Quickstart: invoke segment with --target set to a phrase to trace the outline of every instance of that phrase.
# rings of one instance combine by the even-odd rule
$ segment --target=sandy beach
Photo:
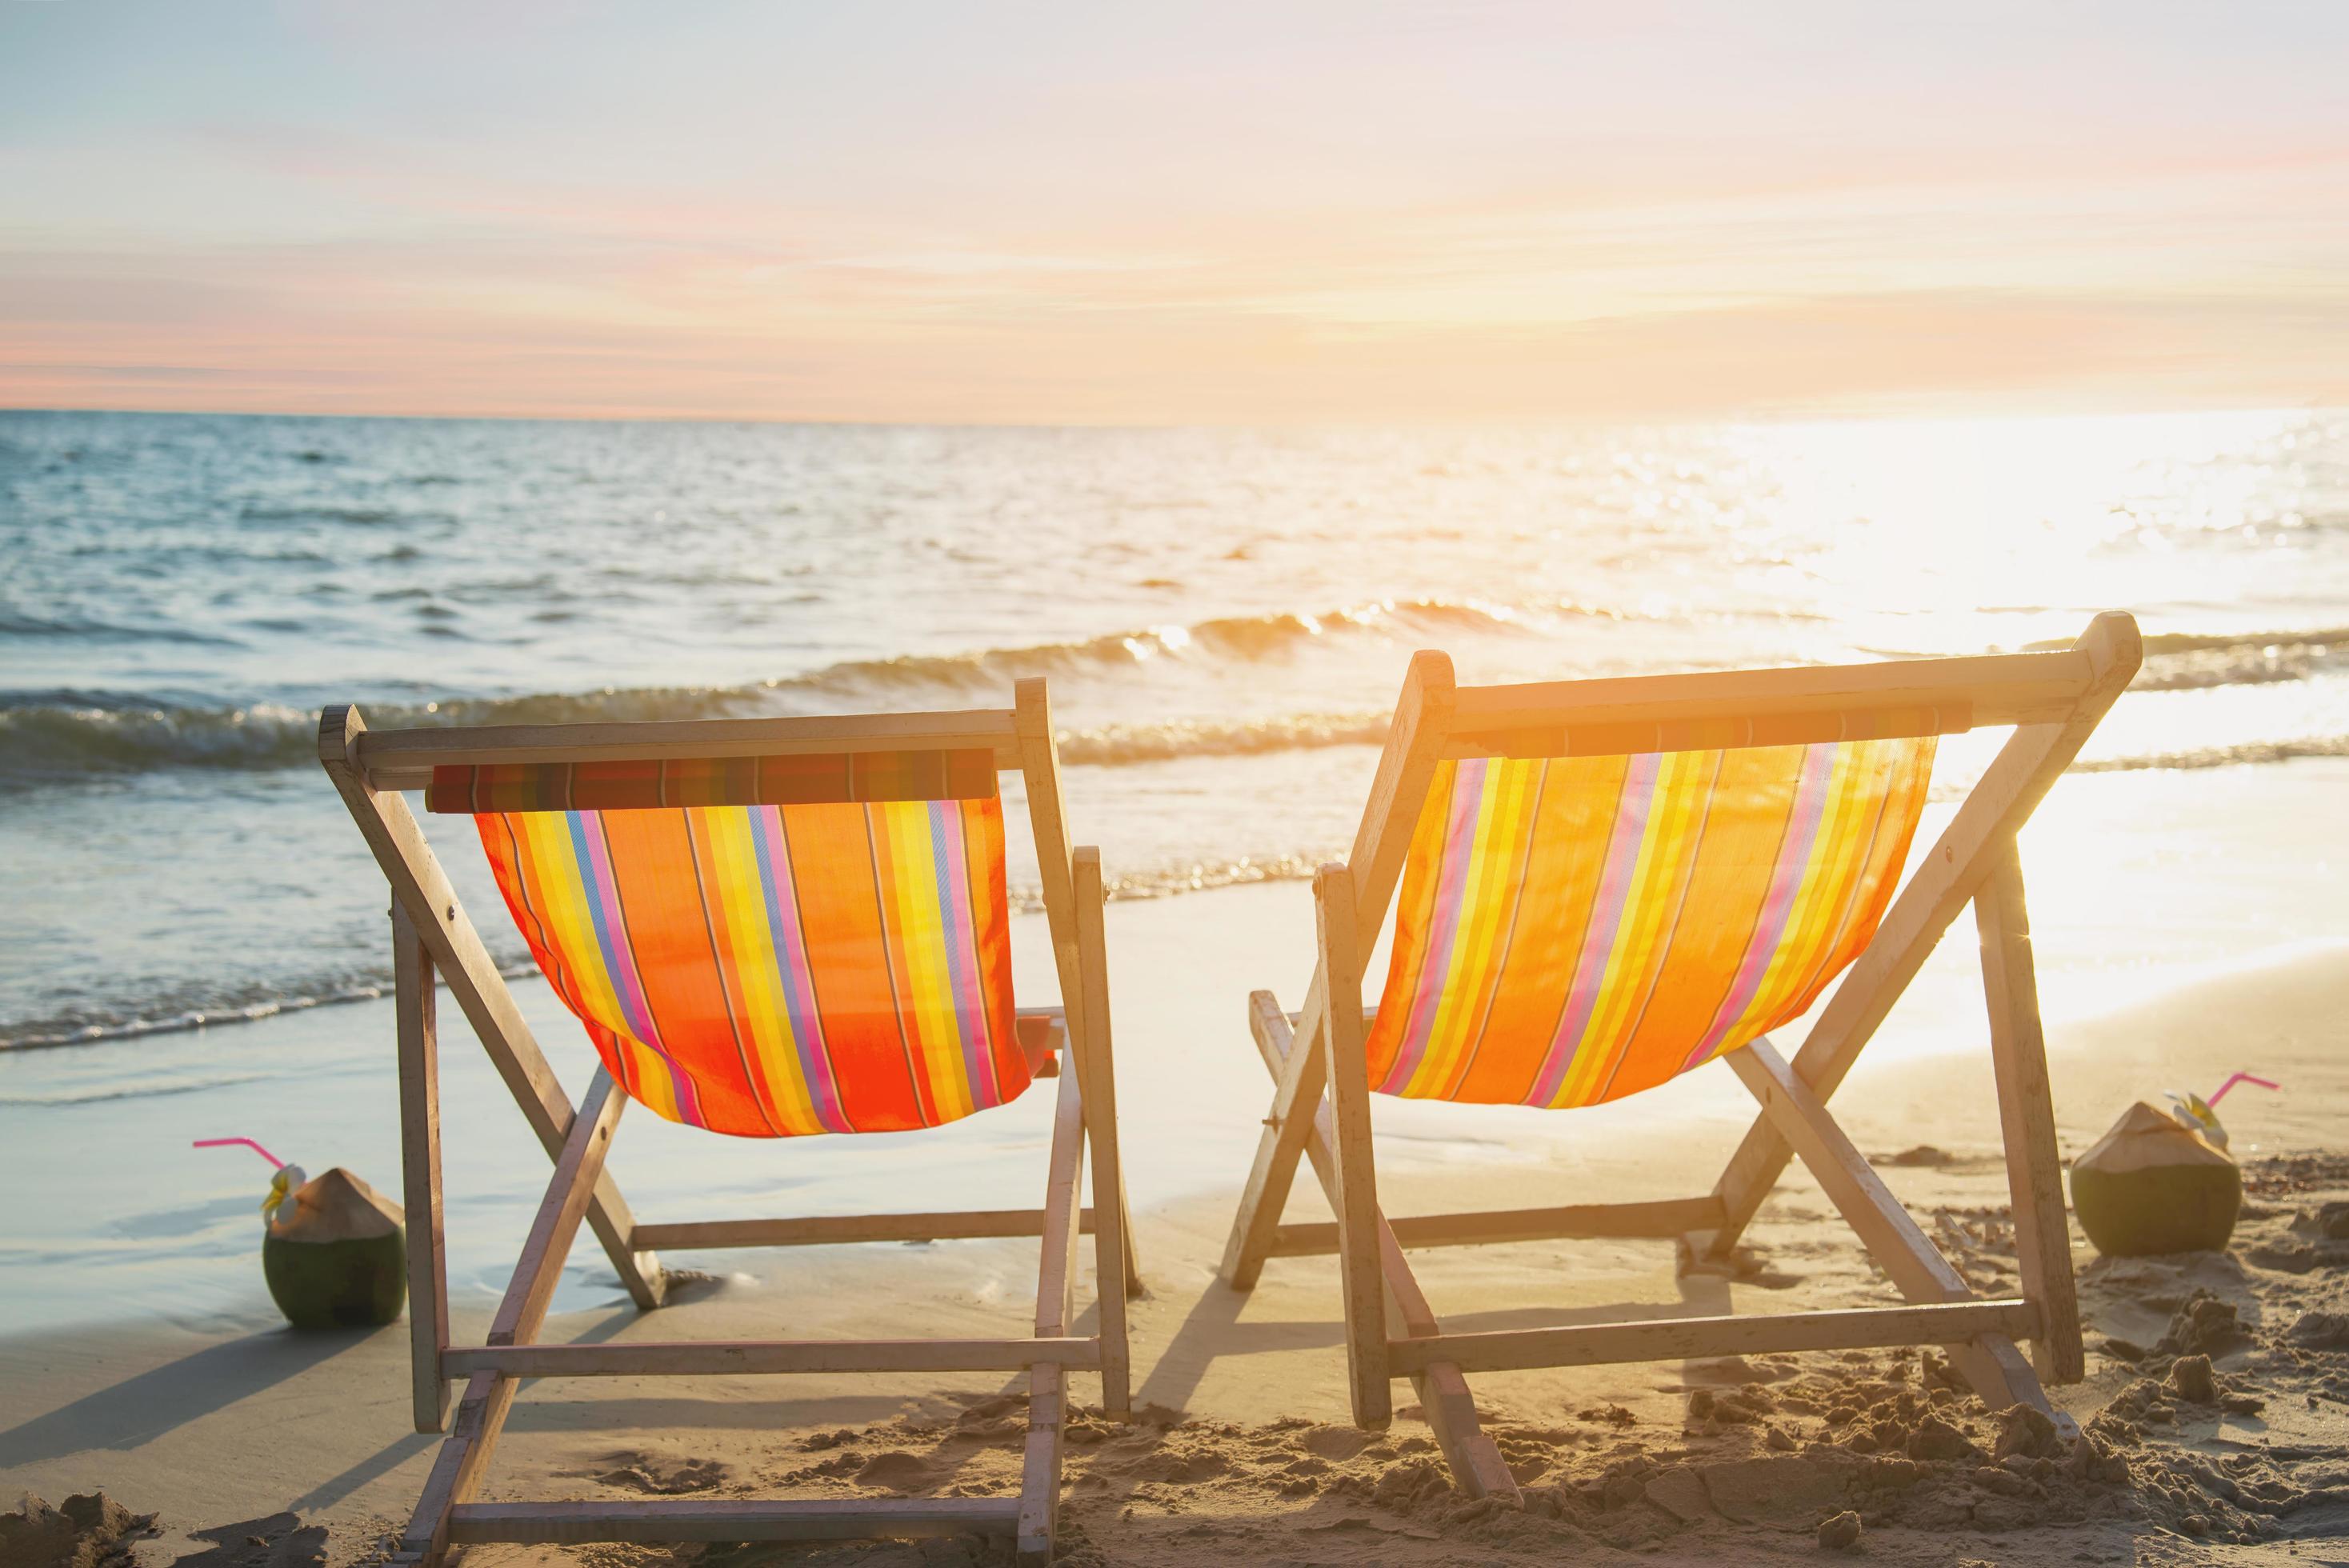
[[[1072,1433],[1066,1504],[1072,1562],[1354,1562],[1810,1560],[1823,1518],[1856,1511],[1871,1560],[1906,1563],[2242,1562],[2349,1531],[2349,1393],[2342,1348],[2349,1151],[2335,1109],[2349,1091],[2349,951],[2320,854],[2291,851],[2274,829],[2338,797],[2339,763],[2131,779],[2075,778],[2054,799],[2100,823],[2115,856],[2054,853],[2033,891],[2061,1148],[2078,1153],[2129,1100],[2255,1068],[2287,1089],[2228,1106],[2251,1196],[2230,1253],[2108,1263],[2075,1234],[2091,1345],[2088,1380],[2054,1393],[2092,1434],[2093,1460],[2019,1431],[1937,1381],[1933,1356],[1854,1353],[1490,1375],[1474,1382],[1529,1510],[1458,1503],[1412,1406],[1378,1439],[1347,1426],[1333,1264],[1279,1260],[1246,1296],[1214,1277],[1266,1086],[1238,1025],[1249,987],[1299,988],[1309,966],[1309,897],[1294,882],[1112,904],[1109,925],[1127,1150],[1150,1295],[1135,1308],[1137,1424],[1081,1420]],[[298,1336],[271,1326],[256,1268],[218,1229],[253,1223],[243,1201],[140,1207],[98,1173],[47,1205],[46,1254],[81,1320],[21,1326],[0,1340],[0,1480],[54,1502],[95,1490],[157,1522],[134,1558],[274,1568],[378,1558],[429,1469],[433,1439],[408,1431],[405,1330]],[[1015,1489],[1023,1398],[1000,1376],[536,1383],[523,1391],[486,1496],[946,1493]],[[669,1257],[709,1274],[640,1318],[592,1251],[576,1252],[547,1338],[1019,1333],[1032,1306],[1033,1243],[968,1242]],[[1671,1195],[1710,1180],[1748,1119],[1733,1078],[1708,1070],[1660,1093],[1573,1114],[1380,1103],[1383,1195],[1390,1212]],[[1890,1293],[1798,1165],[1764,1210],[1739,1278],[1680,1277],[1659,1243],[1547,1243],[1419,1253],[1421,1276],[1447,1326],[1472,1328],[1881,1303]],[[1853,1135],[1978,1288],[2013,1280],[2005,1188],[1971,945],[1956,932],[1835,1102]],[[1041,1180],[1041,1095],[937,1134],[771,1146],[699,1139],[641,1113],[624,1128],[613,1165],[641,1216],[719,1199],[744,1212],[845,1212],[947,1189],[970,1206],[1030,1203]],[[222,1031],[217,1043],[310,1057],[308,1076],[20,1112],[5,1159],[13,1191],[97,1139],[162,1141],[284,1100],[313,1107],[309,1147],[396,1191],[386,1007],[367,1002]],[[452,1292],[460,1336],[484,1326],[543,1168],[466,1037],[450,1037]],[[705,1561],[957,1562],[987,1549],[953,1542],[810,1551],[710,1551]],[[2151,846],[2221,798],[2267,855]],[[568,1076],[587,1055],[539,986],[524,1001]],[[2219,1387],[2198,1404],[2171,1387],[2174,1358],[2209,1353]],[[576,1554],[595,1563],[690,1561],[700,1548],[599,1547]],[[2178,927],[2194,907],[2206,932],[2242,927],[2224,951],[2180,952]],[[552,1549],[474,1548],[476,1564],[556,1559]],[[1030,922],[1018,953],[1022,975],[1049,975]],[[2137,861],[2159,868],[2159,897],[2130,882]],[[111,1263],[67,1262],[78,1231]],[[2064,833],[2056,803],[2025,851]],[[20,1265],[13,1300],[41,1296]]]

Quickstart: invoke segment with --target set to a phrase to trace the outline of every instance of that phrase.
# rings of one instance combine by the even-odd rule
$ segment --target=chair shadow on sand
[[[596,1429],[625,1430],[629,1421],[667,1419],[679,1426],[761,1427],[774,1425],[777,1416],[771,1401],[752,1401],[727,1407],[676,1398],[625,1398],[616,1399],[568,1401],[557,1406],[519,1404],[509,1424],[519,1429],[544,1430]],[[333,1506],[412,1458],[438,1447],[440,1435],[409,1431],[291,1501],[286,1507],[298,1515]],[[571,1344],[607,1343],[642,1317],[625,1300],[572,1336]],[[827,1417],[843,1421],[869,1418],[895,1407],[885,1400],[833,1402],[854,1408],[827,1409]],[[671,1301],[679,1305],[717,1292],[718,1283],[688,1274],[672,1286]],[[608,1274],[596,1284],[616,1291],[619,1282]],[[722,1422],[711,1419],[721,1409],[726,1416]]]
[[[725,1401],[626,1395],[606,1399],[573,1399],[554,1403],[518,1401],[507,1425],[516,1430],[615,1435],[616,1440],[644,1426],[767,1430],[794,1422],[840,1426],[877,1420],[898,1410],[901,1402],[884,1397],[842,1397],[816,1402],[766,1398]],[[413,1458],[439,1446],[440,1434],[410,1431],[309,1490],[286,1505],[296,1515],[331,1507]],[[583,1345],[611,1342],[630,1326],[642,1323],[642,1315],[624,1300],[566,1341]],[[715,1295],[723,1288],[716,1280],[682,1273],[671,1284],[669,1301],[678,1305]],[[618,1281],[608,1274],[597,1283],[617,1291]],[[524,1380],[525,1391],[547,1380]]]
[[[378,1333],[405,1331],[354,1329],[297,1333],[281,1328],[212,1345],[95,1391],[0,1433],[0,1471],[92,1449],[136,1449],[186,1424],[301,1375]]]
[[[1241,1320],[1251,1296],[1216,1280],[1207,1284],[1136,1391],[1137,1401],[1180,1411],[1195,1394],[1210,1363],[1222,1357],[1322,1348],[1341,1357],[1345,1326],[1334,1315],[1326,1320],[1278,1320],[1249,1324]],[[1729,1312],[1728,1281],[1712,1274],[1690,1274],[1679,1276],[1677,1303],[1612,1303],[1569,1309],[1535,1307],[1447,1314],[1444,1322],[1465,1330],[1501,1330],[1618,1321],[1633,1307],[1657,1317],[1703,1317]],[[1343,1409],[1328,1412],[1289,1412],[1347,1418]]]

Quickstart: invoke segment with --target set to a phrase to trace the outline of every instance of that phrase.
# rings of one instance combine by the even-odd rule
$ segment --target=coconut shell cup
[[[290,1325],[298,1329],[378,1326],[398,1320],[404,1304],[406,1259],[401,1211],[339,1166],[300,1187],[281,1210],[281,1220],[269,1227],[263,1247],[264,1273],[271,1295]]]
[[[2112,1256],[2139,1256],[2226,1248],[2241,1206],[2240,1171],[2226,1153],[2158,1108],[2142,1100],[2132,1106],[2103,1138],[2074,1162],[2069,1178],[2073,1206],[2085,1233],[2100,1253]]]

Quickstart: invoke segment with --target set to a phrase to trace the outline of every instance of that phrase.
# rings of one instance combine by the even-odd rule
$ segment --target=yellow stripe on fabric
[[[1500,823],[1497,804],[1504,797],[1510,764],[1497,760],[1486,765],[1471,820],[1471,839],[1463,860],[1464,876],[1460,918],[1442,975],[1436,978],[1438,1000],[1427,1043],[1405,1092],[1417,1097],[1433,1094],[1449,1077],[1465,1029],[1465,1019],[1474,1009],[1478,924],[1489,922],[1487,899],[1494,841]]]
[[[1864,898],[1858,898],[1837,937],[1831,963],[1838,972],[1866,949],[1899,882],[1924,801],[1939,739],[1930,736],[1915,743],[1879,742],[1890,755],[1887,780],[1861,874],[1868,886]]]
[[[1817,987],[1837,964],[1837,956],[1863,905],[1858,892],[1870,872],[1871,852],[1896,783],[1892,765],[1899,759],[1888,743],[1872,741],[1847,747],[1852,753],[1856,800],[1847,827],[1837,882],[1833,919],[1822,922],[1813,963],[1799,995]]]
[[[805,1081],[777,961],[775,944],[748,808],[690,808],[689,815],[697,830],[707,836],[719,884],[704,892],[718,899],[741,995],[735,1000],[737,1027],[748,1027],[765,1083],[777,1101],[769,1108],[789,1135],[823,1132]]]
[[[1660,856],[1657,874],[1647,893],[1654,907],[1641,925],[1642,947],[1630,972],[1605,1057],[1606,1069],[1587,1095],[1591,1103],[1612,1099],[1624,1068],[1633,1067],[1635,1082],[1645,1068],[1633,1065],[1642,1033],[1653,1016],[1658,992],[1676,956],[1707,952],[1714,933],[1691,931],[1719,913],[1715,911],[1688,912],[1687,902],[1698,873],[1700,855],[1710,827],[1725,753],[1718,749],[1681,755],[1682,766],[1674,779],[1668,854]],[[1647,1052],[1652,1056],[1658,1048],[1651,1038]]]
[[[1468,1031],[1480,1015],[1480,1001],[1488,984],[1494,938],[1506,900],[1495,894],[1508,874],[1508,853],[1516,841],[1516,813],[1509,806],[1522,795],[1522,763],[1495,762],[1485,767],[1485,783],[1477,793],[1475,830],[1466,848],[1468,880],[1461,892],[1461,923],[1452,938],[1452,959],[1444,969],[1442,994],[1426,1049],[1412,1077],[1411,1095],[1443,1094],[1443,1086],[1455,1078],[1468,1048]]]
[[[566,813],[519,813],[511,818],[527,846],[544,900],[541,913],[554,932],[558,949],[571,965],[581,1001],[595,1022],[623,1037],[632,1038],[602,951]],[[657,1072],[666,1078],[665,1065]]]
[[[1421,990],[1430,983],[1426,972],[1445,845],[1445,831],[1460,765],[1455,759],[1438,763],[1413,834],[1398,895],[1388,977],[1368,1041],[1370,1082],[1380,1086],[1393,1068],[1416,1011]]]
[[[1857,746],[1838,746],[1830,772],[1826,801],[1779,944],[1751,1004],[1726,1039],[1735,1040],[1782,1023],[1817,972],[1819,931],[1829,914],[1841,913],[1835,895],[1836,873],[1851,851],[1847,841],[1855,794],[1866,784],[1868,770],[1856,755]]]
[[[937,848],[926,803],[870,807],[881,820],[889,841],[900,961],[920,1045],[921,1064],[938,1120],[954,1119],[972,1113],[974,1099],[960,1049],[959,1023],[954,1009],[943,913],[937,893],[936,873]]]
[[[1661,963],[1663,946],[1678,910],[1677,892],[1690,870],[1698,826],[1702,820],[1718,753],[1668,753],[1661,759],[1655,793],[1621,925],[1609,957],[1599,999],[1555,1105],[1580,1105],[1609,1080]]]
[[[704,809],[698,815],[711,835],[712,860],[719,872],[721,906],[746,1017],[764,1078],[774,1104],[770,1108],[790,1135],[806,1135],[823,1131],[803,1069],[799,1041],[779,966],[779,934],[773,930],[750,807]]]
[[[1855,827],[1842,915],[1826,939],[1819,966],[1811,983],[1815,988],[1850,961],[1873,935],[1874,924],[1898,880],[1937,744],[1936,737],[1914,742],[1874,741],[1862,748],[1868,765],[1872,810]]]
[[[1734,1048],[1768,1025],[1755,1022],[1769,1018],[1775,993],[1774,982],[1784,965],[1785,933],[1794,927],[1802,890],[1799,881],[1788,894],[1787,913],[1777,938],[1762,960],[1763,968],[1744,1005],[1723,1026],[1709,1060],[1716,1058],[1723,1048]],[[1802,747],[1786,748],[1794,752],[1782,789],[1773,791],[1772,814],[1777,823],[1777,838],[1766,861],[1756,859],[1757,899],[1768,898],[1778,853],[1782,851],[1785,836],[1797,831],[1799,781],[1804,764]],[[1727,965],[1733,977],[1747,958],[1742,950]],[[1759,909],[1754,916],[1757,923],[1764,917]],[[1758,932],[1748,940],[1759,940]]]
[[[1476,912],[1484,864],[1484,850],[1499,775],[1507,765],[1496,762],[1485,766],[1470,820],[1470,842],[1461,862],[1463,869],[1462,926],[1456,929],[1441,975],[1423,978],[1422,983],[1436,985],[1435,1011],[1429,1026],[1427,1042],[1403,1091],[1406,1096],[1423,1096],[1444,1076],[1445,1042],[1456,1033],[1456,1020],[1462,1009],[1461,990],[1467,954],[1473,944],[1467,926]],[[1455,775],[1454,789],[1460,788]]]
[[[1856,903],[1852,917],[1837,938],[1838,965],[1849,963],[1873,938],[1874,931],[1899,884],[1924,801],[1939,740],[1930,737],[1913,744],[1880,743],[1891,754],[1882,803],[1867,856],[1864,875],[1869,886],[1864,906]]]
[[[771,959],[771,945],[763,898],[759,896],[755,853],[750,843],[746,812],[722,808],[686,808],[688,840],[706,847],[707,873],[700,891],[713,942],[723,941],[727,952],[715,957],[737,1039],[756,1061],[757,1070],[746,1075],[763,1115],[793,1135],[808,1130],[792,1101],[802,1099],[787,1058],[787,1016]]]
[[[1834,779],[1831,775],[1828,804],[1822,809],[1822,819],[1795,891],[1786,921],[1753,996],[1723,1039],[1724,1047],[1733,1048],[1729,1042],[1744,1043],[1754,1034],[1774,1026],[1790,999],[1798,993],[1800,976],[1806,972],[1800,952],[1799,934],[1817,902],[1819,850],[1831,841]]]
[[[667,1119],[678,1119],[675,1083],[669,1063],[632,1034],[617,997],[595,926],[567,813],[534,812],[508,816],[526,857],[541,917],[568,965],[585,1016],[612,1037],[631,1065],[636,1084],[630,1092]]]
[[[1719,770],[1719,751],[1671,754],[1659,789],[1666,808],[1654,857],[1635,906],[1638,916],[1633,931],[1638,945],[1630,953],[1610,1007],[1588,1094],[1601,1098],[1627,1051],[1660,976],[1677,930],[1683,894],[1710,804],[1711,789]]]
[[[1814,983],[1825,961],[1857,866],[1854,865],[1855,831],[1866,825],[1863,805],[1875,772],[1871,743],[1848,743],[1839,746],[1831,779],[1827,809],[1813,848],[1785,949],[1788,959],[1785,1004],[1797,1003]]]
[[[1547,763],[1539,761],[1498,761],[1491,763],[1476,882],[1470,891],[1474,917],[1462,935],[1464,985],[1443,1024],[1444,1063],[1440,1075],[1419,1073],[1434,1097],[1448,1098],[1468,1069],[1492,1000],[1501,982],[1508,939],[1526,864],[1533,803]]]
[[[1652,937],[1656,885],[1661,865],[1668,857],[1674,819],[1680,808],[1681,755],[1666,753],[1661,758],[1620,919],[1609,949],[1597,997],[1572,1063],[1560,1084],[1556,1106],[1584,1104],[1594,1085],[1603,1081],[1612,1067],[1622,1022],[1638,986],[1640,964]]]
[[[615,1030],[612,1035],[633,1065],[639,1088],[633,1094],[666,1120],[683,1120],[676,1096],[675,1082],[669,1064],[645,1045],[626,1033]]]

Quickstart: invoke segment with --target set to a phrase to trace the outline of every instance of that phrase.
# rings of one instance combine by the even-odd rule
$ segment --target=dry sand
[[[1327,1260],[1277,1261],[1247,1297],[1214,1282],[1231,1194],[1186,1198],[1146,1212],[1140,1233],[1152,1293],[1134,1314],[1140,1421],[1072,1423],[1064,1518],[1070,1560],[1116,1563],[1818,1561],[1856,1523],[1857,1558],[1892,1563],[2349,1561],[2349,966],[2336,952],[2198,983],[2125,1013],[2051,1031],[2062,1148],[2076,1153],[2134,1097],[2255,1064],[2291,1092],[2230,1107],[2252,1195],[2230,1253],[2101,1262],[2075,1236],[2090,1330],[2089,1380],[2055,1395],[2091,1433],[2076,1449],[1951,1388],[1935,1353],[1785,1357],[1485,1376],[1475,1382],[1501,1448],[1528,1491],[1524,1513],[1456,1499],[1413,1408],[1379,1437],[1347,1427],[1333,1265]],[[61,1330],[0,1338],[0,1481],[54,1501],[102,1489],[117,1505],[158,1515],[154,1534],[82,1502],[95,1531],[33,1518],[0,1538],[7,1566],[54,1560],[235,1568],[369,1562],[404,1517],[429,1462],[432,1439],[407,1431],[405,1327],[360,1336],[227,1333],[151,1325],[119,1331]],[[1015,1491],[1023,1401],[1005,1378],[542,1382],[525,1389],[486,1490],[489,1497],[994,1492]],[[1764,1212],[1740,1278],[1678,1277],[1663,1243],[1547,1243],[1416,1254],[1423,1280],[1448,1326],[1467,1328],[1885,1302],[1890,1293],[1798,1167]],[[553,1319],[549,1338],[1019,1333],[1034,1285],[1033,1243],[971,1243],[765,1254],[762,1279],[713,1278],[647,1319],[616,1306]],[[1666,1195],[1708,1181],[1744,1123],[1717,1084],[1688,1094],[1683,1120],[1549,1117],[1537,1140],[1431,1141],[1423,1118],[1395,1123],[1383,1193],[1391,1212]],[[1836,1100],[1851,1130],[1978,1288],[2011,1287],[2013,1265],[1987,1064],[1978,1053],[1864,1066]],[[561,1559],[603,1563],[996,1561],[981,1542],[844,1547],[475,1549],[471,1568]],[[1238,1032],[1209,1041],[1157,1035],[1122,992],[1123,1050],[1245,1052]],[[1161,1133],[1146,1104],[1129,1106],[1128,1140]]]

